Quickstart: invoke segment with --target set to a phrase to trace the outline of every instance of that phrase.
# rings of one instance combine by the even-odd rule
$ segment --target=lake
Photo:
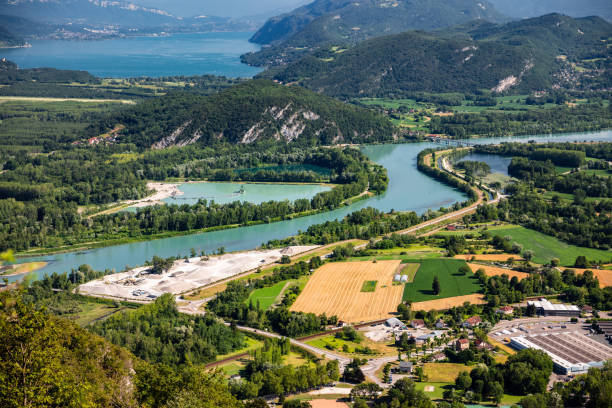
[[[178,187],[184,195],[178,195],[174,198],[169,198],[162,201],[171,204],[176,204],[180,205],[185,204],[193,205],[200,199],[205,199],[209,202],[213,201],[218,204],[225,204],[237,201],[246,201],[254,204],[258,204],[269,201],[282,201],[286,200],[293,201],[304,198],[309,199],[313,197],[318,193],[330,190],[328,186],[312,184],[262,184],[242,183],[244,184],[220,182],[210,183],[189,183],[183,184]],[[243,186],[244,188],[244,193],[238,193]]]
[[[472,153],[461,158],[458,162],[469,161],[483,162],[487,163],[490,167],[492,173],[496,173],[504,175],[509,177],[508,171],[508,167],[512,161],[512,157],[501,156],[492,154]]]
[[[223,246],[228,252],[252,249],[268,241],[292,236],[312,225],[342,218],[350,213],[369,206],[384,211],[396,210],[401,211],[414,211],[421,214],[428,210],[450,205],[466,199],[464,194],[422,174],[416,167],[417,153],[429,147],[438,147],[430,143],[414,143],[410,144],[377,145],[363,146],[363,152],[373,160],[386,168],[390,179],[388,190],[382,195],[325,213],[267,224],[147,241],[95,249],[84,252],[76,252],[20,259],[20,262],[35,261],[46,261],[50,264],[35,273],[39,276],[53,272],[64,272],[83,264],[88,264],[97,270],[111,269],[122,270],[126,265],[135,266],[141,265],[155,255],[166,257],[189,254],[190,248],[210,253]],[[532,140],[540,142],[551,141],[612,141],[612,130],[593,133],[580,133],[560,135],[549,135],[508,138],[493,138],[473,140],[473,142],[481,144],[509,141],[525,142]]]
[[[240,54],[259,50],[259,46],[248,41],[253,32],[216,32],[208,33],[174,34],[169,36],[155,37],[134,37],[92,41],[40,40],[31,42],[32,48],[4,49],[0,50],[0,55],[16,63],[22,68],[47,67],[74,70],[85,70],[96,76],[108,78],[121,78],[146,76],[153,77],[209,74],[230,77],[251,77],[260,72],[260,68],[251,67],[240,62]]]

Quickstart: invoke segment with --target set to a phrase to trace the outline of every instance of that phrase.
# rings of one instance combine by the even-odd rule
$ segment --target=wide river
[[[374,161],[384,166],[388,171],[390,180],[388,189],[385,194],[345,207],[330,212],[279,222],[231,229],[121,245],[90,250],[85,252],[74,252],[23,259],[19,262],[47,260],[48,265],[37,272],[38,276],[53,272],[64,272],[83,264],[88,264],[97,270],[111,269],[122,270],[126,265],[139,266],[156,255],[166,257],[189,254],[190,248],[210,253],[224,246],[227,252],[253,249],[270,240],[292,236],[312,225],[341,218],[350,213],[369,206],[382,210],[414,211],[421,214],[430,209],[437,209],[465,199],[463,194],[422,174],[417,170],[416,159],[419,152],[427,148],[437,146],[429,143],[377,145],[363,147],[363,152]],[[499,143],[503,141],[515,141],[526,142],[530,140],[541,141],[612,141],[612,130],[594,133],[583,133],[505,138],[478,139],[473,142],[481,144]]]
[[[260,68],[251,67],[240,62],[240,54],[260,50],[258,46],[247,41],[253,34],[249,32],[221,32],[212,33],[175,34],[163,37],[135,37],[94,41],[80,41],[48,40],[32,41],[32,48],[6,49],[0,50],[0,56],[17,63],[21,68],[50,67],[61,69],[84,70],[94,75],[107,78],[118,78],[147,76],[152,77],[211,74],[229,77],[251,77],[260,72]]]

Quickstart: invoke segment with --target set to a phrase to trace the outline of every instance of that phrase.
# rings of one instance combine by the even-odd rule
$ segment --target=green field
[[[401,272],[401,275],[407,275],[408,277],[408,283],[412,283],[416,274],[420,267],[420,263],[402,263],[403,265]]]
[[[378,281],[365,281],[362,286],[361,291],[362,292],[375,292],[375,291]]]
[[[246,301],[247,304],[251,302],[256,306],[259,301],[259,305],[262,310],[267,310],[273,305],[288,281],[282,281],[272,286],[254,290]]]
[[[457,270],[462,266],[467,264],[463,260],[449,259],[424,259],[412,283],[406,283],[403,298],[404,301],[418,302],[445,298],[472,294],[477,293],[482,289],[476,278],[472,275],[460,275]],[[437,296],[433,294],[432,285],[434,275],[439,277],[441,289],[441,293]]]
[[[534,253],[533,261],[540,264],[548,263],[553,258],[558,258],[562,266],[573,266],[576,258],[580,255],[584,255],[590,260],[599,260],[608,261],[612,260],[612,252],[608,251],[589,248],[584,248],[566,243],[555,238],[527,228],[516,226],[511,226],[498,229],[494,228],[489,229],[491,233],[502,237],[508,236],[512,237],[512,241],[521,244],[525,250],[532,250]]]

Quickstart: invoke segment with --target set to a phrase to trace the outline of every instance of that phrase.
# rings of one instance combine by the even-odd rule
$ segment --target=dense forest
[[[612,127],[612,103],[601,101],[575,106],[561,106],[544,109],[529,109],[521,112],[488,110],[478,113],[457,113],[451,116],[433,116],[430,127],[432,133],[448,135],[453,138],[464,138],[473,136],[486,137],[496,137],[510,135],[519,135],[561,133],[607,129]]]
[[[244,335],[224,325],[210,316],[189,316],[178,312],[174,298],[171,294],[166,294],[157,299],[154,303],[140,307],[136,310],[118,313],[103,321],[92,326],[91,331],[105,338],[114,344],[124,347],[143,360],[156,363],[161,363],[175,368],[185,364],[200,364],[214,361],[217,355],[226,354],[244,347]]]
[[[126,238],[136,239],[166,232],[186,232],[208,228],[276,221],[292,216],[338,208],[346,199],[359,195],[367,189],[374,194],[379,194],[386,190],[388,181],[386,171],[380,166],[373,164],[357,149],[320,149],[310,152],[297,146],[265,149],[260,146],[246,146],[241,149],[223,145],[216,149],[175,149],[146,153],[143,160],[124,160],[116,147],[69,150],[48,155],[33,156],[23,153],[14,156],[4,163],[5,172],[0,175],[0,215],[5,221],[0,229],[1,247],[20,251],[33,247],[56,247],[61,245]],[[294,202],[267,202],[257,205],[242,201],[221,205],[203,200],[194,205],[172,205],[141,208],[134,212],[123,212],[89,218],[79,212],[79,206],[99,205],[143,197],[147,192],[146,179],[163,180],[168,177],[197,177],[228,180],[266,179],[269,173],[239,173],[234,171],[242,165],[249,169],[267,162],[278,164],[309,164],[329,171],[328,181],[337,185],[331,190],[319,193],[311,199],[301,199]],[[304,172],[281,172],[286,181],[304,181]],[[182,158],[180,162],[167,159],[171,157]],[[218,155],[225,150],[226,156]]]

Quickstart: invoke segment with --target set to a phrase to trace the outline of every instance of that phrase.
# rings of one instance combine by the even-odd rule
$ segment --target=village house
[[[425,328],[426,326],[424,320],[420,319],[416,319],[411,321],[411,327],[415,328],[416,329]]]
[[[411,362],[405,361],[401,361],[399,365],[399,372],[404,373],[412,373],[413,367],[413,363]]]
[[[435,325],[436,328],[439,329],[444,329],[448,327],[448,326],[444,320],[440,319],[439,318]]]
[[[457,339],[455,342],[455,350],[457,351],[461,351],[469,349],[469,346],[470,344],[468,339]]]
[[[479,326],[482,322],[482,318],[481,320],[480,316],[474,316],[469,318],[464,321],[462,326],[465,328],[473,328]]]
[[[488,350],[492,350],[493,348],[490,344],[479,339],[476,339],[474,342],[475,347],[478,349]]]
[[[514,308],[510,306],[504,306],[497,309],[496,313],[502,314],[505,315],[513,315],[514,313]]]

